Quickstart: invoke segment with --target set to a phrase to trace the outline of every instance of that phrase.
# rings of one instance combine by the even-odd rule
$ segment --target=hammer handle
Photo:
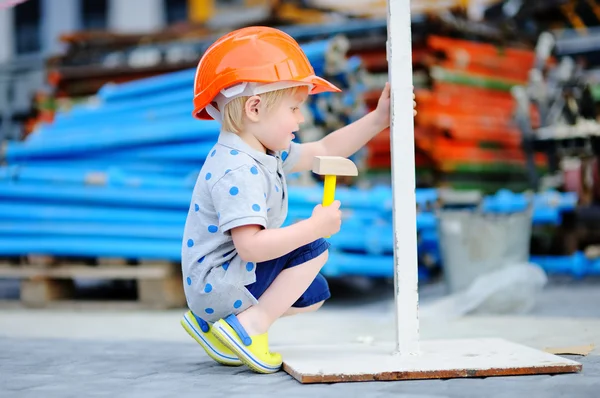
[[[336,179],[336,175],[326,175],[324,178],[324,186],[323,199],[322,206],[329,206],[333,202],[335,197]]]
[[[336,179],[336,175],[326,175],[324,178],[324,188],[322,206],[328,206],[334,201],[335,197]],[[327,239],[331,236],[326,236]]]

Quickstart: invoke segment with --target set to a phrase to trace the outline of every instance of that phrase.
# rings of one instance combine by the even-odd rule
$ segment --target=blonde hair
[[[222,116],[222,130],[236,133],[240,133],[243,127],[243,118],[245,103],[251,97],[247,96],[244,96],[233,99],[232,101],[225,105]],[[278,104],[285,97],[295,95],[302,86],[297,86],[288,88],[267,92],[259,95],[263,104],[265,109],[269,111]]]

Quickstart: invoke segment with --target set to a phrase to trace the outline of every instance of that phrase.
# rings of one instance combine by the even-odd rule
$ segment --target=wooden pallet
[[[137,302],[144,307],[159,308],[164,309],[182,307],[186,305],[182,281],[180,264],[167,261],[143,260],[132,261],[124,259],[96,259],[92,261],[78,261],[59,259],[52,256],[38,255],[29,255],[17,262],[4,261],[0,263],[0,278],[7,278],[20,279],[21,284],[20,293],[20,302],[27,307],[46,307],[58,302],[73,301],[75,286],[74,280],[132,280],[136,282],[137,292]]]

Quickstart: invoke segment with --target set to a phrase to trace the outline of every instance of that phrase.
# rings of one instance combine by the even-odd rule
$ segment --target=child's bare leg
[[[319,309],[324,303],[324,301],[322,301],[315,304],[305,307],[290,307],[282,316],[282,317],[294,315],[298,314],[303,313],[313,312]]]
[[[276,320],[286,313],[310,285],[328,259],[328,251],[325,252],[311,260],[299,265],[283,270],[261,296],[258,303],[244,311],[237,316],[239,321],[242,325],[249,335],[256,335],[265,333]]]

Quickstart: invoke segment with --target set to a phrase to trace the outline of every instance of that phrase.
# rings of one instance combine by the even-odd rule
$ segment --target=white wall
[[[79,0],[42,0],[41,4],[42,18],[41,24],[42,40],[42,46],[44,54],[54,54],[62,50],[62,46],[58,39],[61,34],[73,32],[79,29],[79,21],[80,17],[79,8]]]
[[[12,58],[13,50],[13,37],[12,14],[12,8],[6,8],[4,9],[0,9],[0,64],[7,62]]]
[[[164,27],[165,23],[165,17],[163,7],[163,0],[110,0],[109,5],[109,29],[122,33],[149,33]]]

